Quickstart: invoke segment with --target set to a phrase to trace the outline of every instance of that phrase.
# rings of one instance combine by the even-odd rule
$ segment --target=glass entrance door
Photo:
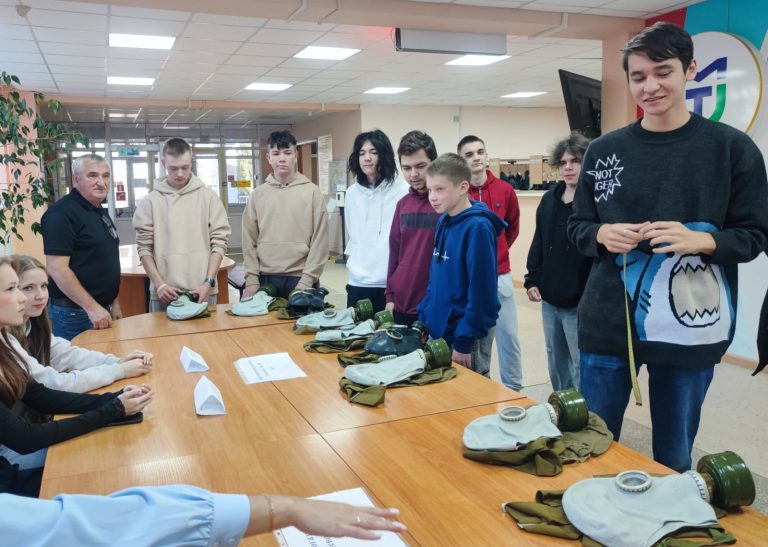
[[[220,183],[221,179],[220,170],[220,161],[219,154],[202,153],[196,152],[193,170],[204,183],[220,197]]]

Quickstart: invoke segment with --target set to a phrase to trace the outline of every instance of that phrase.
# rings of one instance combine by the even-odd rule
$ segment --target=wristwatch
[[[214,279],[210,277],[206,277],[204,280],[205,283],[209,284],[212,288],[214,287],[216,282],[215,279]]]

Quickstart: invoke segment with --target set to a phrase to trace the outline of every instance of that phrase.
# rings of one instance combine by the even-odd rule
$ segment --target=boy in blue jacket
[[[432,338],[444,338],[453,348],[453,361],[485,376],[489,375],[491,349],[495,326],[500,306],[496,288],[496,239],[507,224],[480,202],[470,202],[468,195],[471,173],[467,164],[458,154],[447,153],[441,156],[430,165],[427,171],[427,186],[430,202],[437,213],[441,215],[438,220],[426,296],[418,307],[419,319],[426,324]]]

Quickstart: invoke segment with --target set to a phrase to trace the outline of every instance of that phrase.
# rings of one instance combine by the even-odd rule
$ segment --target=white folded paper
[[[377,540],[361,540],[350,538],[338,538],[318,537],[304,533],[292,526],[275,531],[276,538],[282,547],[308,547],[321,545],[325,547],[379,546],[390,547],[403,547],[407,545],[396,533],[387,531],[379,532],[382,536]],[[370,499],[362,488],[356,488],[313,497],[310,499],[337,502],[366,507],[375,507]]]
[[[203,357],[188,347],[184,346],[179,357],[186,373],[207,371],[209,368]]]
[[[205,376],[201,377],[194,390],[194,396],[196,412],[199,415],[219,415],[226,414],[226,412],[221,393],[215,384]]]
[[[246,384],[282,380],[307,376],[286,352],[249,357],[238,359],[234,364]]]

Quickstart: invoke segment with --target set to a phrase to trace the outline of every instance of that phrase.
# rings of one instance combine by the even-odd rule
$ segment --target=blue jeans
[[[549,375],[554,391],[580,386],[579,363],[579,355],[577,329],[577,308],[562,308],[554,306],[542,300],[542,318],[545,342],[547,353]]]
[[[488,333],[484,338],[478,339],[473,343],[471,351],[471,369],[476,372],[486,377],[490,377],[490,369],[492,348],[494,337],[494,328],[491,328]]]
[[[673,365],[671,364],[648,364],[653,456],[655,460],[679,472],[691,469],[691,453],[700,422],[701,408],[713,377],[714,365],[701,369],[691,369]],[[614,434],[614,439],[619,440],[624,412],[628,403],[631,390],[631,381],[628,360],[613,356],[591,354],[582,352],[580,361],[581,373],[581,391],[586,399],[589,409],[604,419],[608,427]]]
[[[521,352],[518,335],[518,329],[517,312],[511,273],[498,275],[497,294],[501,305],[496,325],[495,341],[496,340],[501,380],[504,385],[518,391],[522,390],[522,367]]]
[[[54,335],[71,341],[75,336],[94,327],[85,310],[78,308],[60,306],[49,304],[49,313],[52,324]]]

